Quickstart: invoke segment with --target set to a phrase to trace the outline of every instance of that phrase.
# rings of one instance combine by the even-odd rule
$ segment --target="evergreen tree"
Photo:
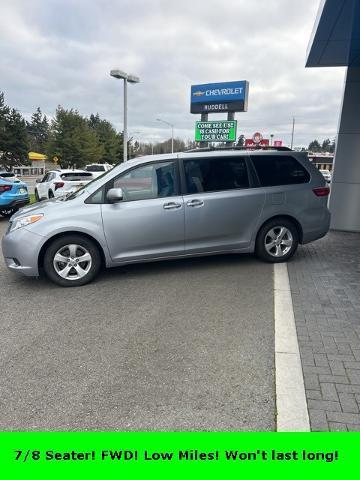
[[[97,163],[102,160],[104,153],[104,147],[100,142],[97,133],[89,125],[88,121],[75,110],[66,110],[59,106],[56,111],[56,114],[51,126],[51,136],[49,142],[48,152],[51,159],[55,156],[59,158],[59,162],[62,167],[66,167],[70,165],[80,168],[90,163]]]
[[[335,139],[333,139],[332,143],[331,141],[330,150],[329,148],[330,153],[335,153],[336,143],[335,144]]]
[[[322,151],[325,152],[330,152],[331,142],[332,141],[328,138],[329,139],[325,139],[322,144]]]
[[[8,107],[5,103],[4,94],[0,92],[0,164],[2,167],[11,169],[15,166],[28,163],[27,155],[28,151],[28,140],[26,127],[26,123],[19,112],[16,109]]]
[[[102,163],[116,164],[118,161],[118,146],[119,140],[118,135],[114,127],[107,121],[100,118],[99,114],[93,115],[91,113],[88,123],[90,127],[95,131],[99,139],[100,144],[103,146],[104,152],[101,162]]]
[[[45,153],[47,143],[49,138],[50,128],[48,120],[46,116],[42,114],[40,107],[38,107],[31,117],[31,122],[27,122],[27,128],[29,139],[29,146],[31,150],[40,153]]]
[[[314,139],[309,145],[308,150],[314,152],[320,152],[321,150],[321,146],[318,140]]]
[[[237,146],[244,146],[245,144],[245,136],[246,135],[242,134],[238,137]]]

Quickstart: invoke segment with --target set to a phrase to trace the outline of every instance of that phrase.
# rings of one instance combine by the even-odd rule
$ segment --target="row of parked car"
[[[57,169],[49,171],[43,177],[36,180],[35,193],[35,197],[37,201],[65,196],[77,190],[96,178],[113,168],[110,164],[92,164],[87,166],[82,170],[76,169]],[[22,181],[12,172],[0,171],[0,216],[9,217],[14,214],[17,210],[30,202],[28,185]]]
[[[58,197],[61,197],[69,194],[77,190],[96,178],[108,171],[111,170],[112,166],[108,164],[92,164],[86,166],[84,170],[74,169],[56,169],[47,172],[43,178],[37,179],[35,190],[35,197],[37,201]]]
[[[14,213],[20,208],[26,205],[30,200],[29,198],[28,187],[26,183],[19,180],[13,172],[0,171],[0,215],[6,217],[10,217]]]

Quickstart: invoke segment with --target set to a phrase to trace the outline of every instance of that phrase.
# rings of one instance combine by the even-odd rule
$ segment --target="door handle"
[[[181,208],[181,204],[179,203],[174,202],[171,202],[163,204],[163,208],[167,210],[170,209],[176,209]]]
[[[192,207],[201,207],[205,204],[204,203],[202,200],[198,199],[193,199],[195,200],[191,200],[187,202],[187,206]]]

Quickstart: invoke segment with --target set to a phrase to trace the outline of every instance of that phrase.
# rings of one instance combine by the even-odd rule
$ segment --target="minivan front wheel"
[[[99,251],[97,247],[91,240],[80,235],[68,235],[55,239],[45,251],[44,260],[44,270],[49,279],[61,286],[68,287],[85,285],[94,279],[101,267],[101,259]]]
[[[293,256],[297,249],[298,245],[298,233],[294,224],[289,220],[280,218],[278,219],[275,218],[266,223],[259,231],[256,242],[256,255],[262,260],[273,263],[277,263],[286,261]]]

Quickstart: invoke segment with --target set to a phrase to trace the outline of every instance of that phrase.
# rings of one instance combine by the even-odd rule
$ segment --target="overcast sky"
[[[116,68],[138,75],[142,83],[129,86],[129,131],[135,138],[145,141],[155,141],[170,137],[169,129],[155,121],[157,116],[175,124],[175,136],[193,140],[195,115],[190,115],[190,84],[248,79],[250,86],[248,113],[237,113],[238,132],[250,136],[257,129],[267,136],[272,132],[275,138],[290,142],[292,116],[296,117],[295,145],[307,144],[313,138],[334,137],[336,132],[344,74],[344,68],[305,69],[306,50],[319,4],[318,0],[225,0],[11,0],[0,0],[0,90],[4,91],[7,103],[27,117],[39,106],[48,116],[53,116],[57,105],[76,108],[84,115],[96,112],[113,123],[118,129],[122,129],[122,82],[109,77],[109,69]],[[226,114],[213,114],[210,119],[226,118]]]

